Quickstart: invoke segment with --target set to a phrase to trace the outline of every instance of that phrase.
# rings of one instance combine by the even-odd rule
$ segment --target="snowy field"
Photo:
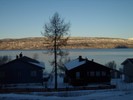
[[[13,94],[15,93],[7,94],[0,94],[0,100],[133,100],[133,83],[125,83],[121,80],[114,80],[113,79],[112,84],[116,84],[117,86],[117,88],[115,89],[97,90],[89,90],[75,91],[59,92],[43,92],[39,93],[35,92],[27,94]]]

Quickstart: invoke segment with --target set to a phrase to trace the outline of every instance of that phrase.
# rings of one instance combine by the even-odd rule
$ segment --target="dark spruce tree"
[[[58,66],[57,61],[58,58],[56,57],[66,55],[65,51],[64,53],[62,49],[62,48],[66,46],[67,44],[67,40],[69,39],[69,35],[70,23],[66,23],[65,24],[64,19],[61,18],[57,12],[50,18],[49,23],[46,23],[43,28],[44,28],[44,32],[41,32],[44,37],[46,43],[44,43],[48,46],[46,46],[49,52],[54,55],[54,64],[53,62],[54,67],[52,68],[54,68],[55,78],[55,90],[57,90],[57,66]]]

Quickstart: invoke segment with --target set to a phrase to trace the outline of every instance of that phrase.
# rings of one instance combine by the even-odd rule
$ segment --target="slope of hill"
[[[82,49],[87,48],[133,48],[133,40],[129,39],[113,38],[105,38],[89,37],[71,37],[68,41],[68,45],[65,47],[69,49],[74,49],[78,48]],[[46,43],[43,37],[36,37],[34,38],[30,38],[14,39],[1,39],[0,42],[0,50],[17,50],[21,49],[25,50],[34,49],[46,49]]]

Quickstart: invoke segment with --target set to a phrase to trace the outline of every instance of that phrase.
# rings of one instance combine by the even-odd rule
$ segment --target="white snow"
[[[104,91],[99,90],[95,91],[87,91],[85,92],[89,94],[85,94],[81,95],[83,94],[81,93],[85,91],[79,91],[80,94],[77,96],[76,94],[75,96],[73,95],[74,96],[63,97],[58,94],[62,94],[59,92],[60,93],[56,92],[56,94],[57,94],[60,96],[54,96],[56,95],[51,96],[47,95],[48,96],[44,96],[42,95],[43,93],[40,95],[35,94],[37,93],[29,94],[0,94],[0,100],[133,100],[133,91],[122,91],[108,90]],[[72,93],[71,91],[71,94],[74,94],[74,92]],[[66,92],[66,94],[68,93],[70,92]]]
[[[85,59],[84,61],[79,61],[79,59],[74,59],[76,60],[73,60],[65,64],[66,68],[69,70],[81,65],[85,64],[86,63]]]
[[[133,40],[133,38],[128,38],[128,40]]]
[[[0,94],[0,100],[133,100],[133,83],[126,83],[124,82],[120,79],[113,79],[111,83],[117,85],[117,88],[115,89],[98,90],[88,90],[72,91],[56,92],[35,92],[24,94],[17,94],[13,93],[7,94]]]

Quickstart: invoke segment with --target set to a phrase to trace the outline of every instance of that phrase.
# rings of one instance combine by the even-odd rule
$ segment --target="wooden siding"
[[[124,66],[123,71],[125,74],[125,76],[124,81],[127,82],[133,82],[133,65],[130,63],[126,63]]]
[[[67,70],[66,72],[66,76],[64,80],[64,81],[69,83],[70,84],[74,86],[83,86],[94,83],[99,83],[110,84],[111,76],[110,69],[104,66],[91,61],[87,61],[86,64],[84,64],[80,66],[74,68],[70,70]]]
[[[17,60],[13,61],[0,67],[0,83],[3,84],[9,84],[24,83],[41,83],[42,81],[42,76],[43,72],[42,68],[37,67],[31,64],[23,62],[19,60],[15,61]],[[35,74],[34,76],[30,74],[34,71],[35,73],[36,71],[36,76]]]

